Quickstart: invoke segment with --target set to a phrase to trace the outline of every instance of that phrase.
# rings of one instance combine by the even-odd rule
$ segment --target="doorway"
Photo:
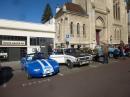
[[[100,31],[102,30],[96,29],[96,42],[98,46],[100,43]]]
[[[8,61],[16,61],[20,60],[20,48],[15,47],[11,47],[9,48],[8,49]]]

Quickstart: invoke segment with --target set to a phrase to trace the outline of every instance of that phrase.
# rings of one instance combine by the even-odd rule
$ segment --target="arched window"
[[[101,28],[105,27],[105,23],[102,17],[99,16],[96,20],[96,25],[97,27],[101,27]]]
[[[120,20],[120,1],[118,0],[113,0],[113,13],[114,19],[119,20]]]
[[[71,22],[70,25],[70,32],[71,36],[74,36],[73,29],[73,22]]]
[[[86,28],[84,23],[83,26],[83,37],[86,37]]]
[[[113,1],[113,14],[114,20],[116,17],[116,5],[114,0]]]
[[[121,40],[121,31],[122,30],[118,29],[117,34],[117,39],[120,40]]]
[[[79,38],[80,34],[80,25],[81,24],[77,23],[77,35]]]
[[[117,36],[116,29],[114,31],[114,36],[116,37],[114,37],[116,41]]]
[[[120,2],[118,0],[118,7],[117,5],[118,15],[118,20],[120,20]]]
[[[116,28],[114,32],[115,32],[115,36],[114,34],[115,37],[115,40],[121,40],[121,32],[120,28]]]
[[[61,27],[59,22],[58,25],[58,33],[60,36]]]

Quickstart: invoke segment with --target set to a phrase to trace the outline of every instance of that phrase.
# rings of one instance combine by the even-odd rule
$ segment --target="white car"
[[[8,55],[7,52],[1,51],[0,54],[0,59],[7,59]]]
[[[80,65],[89,64],[89,63],[92,58],[92,56],[88,54],[83,53],[79,50],[74,48],[70,48],[64,49],[66,48],[63,48],[59,49],[55,49],[52,55],[50,55],[50,58],[55,60],[56,61],[61,64],[67,64],[68,67],[71,68],[75,65],[79,65],[80,67]]]

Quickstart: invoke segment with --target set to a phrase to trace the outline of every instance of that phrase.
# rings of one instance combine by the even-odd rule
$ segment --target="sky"
[[[55,10],[58,5],[61,6],[65,3],[69,1],[72,1],[70,0],[0,0],[0,19],[6,19],[11,20],[24,21],[28,22],[41,23],[41,18],[44,11],[44,9],[47,3],[49,3],[51,7],[53,14],[54,16],[55,14]]]

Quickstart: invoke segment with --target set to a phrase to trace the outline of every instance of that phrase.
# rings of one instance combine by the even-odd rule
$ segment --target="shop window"
[[[80,25],[81,24],[77,23],[77,37],[80,37]]]
[[[73,22],[71,22],[70,25],[70,31],[72,37],[74,35],[73,30]]]
[[[86,28],[84,23],[83,26],[83,37],[86,37]]]

